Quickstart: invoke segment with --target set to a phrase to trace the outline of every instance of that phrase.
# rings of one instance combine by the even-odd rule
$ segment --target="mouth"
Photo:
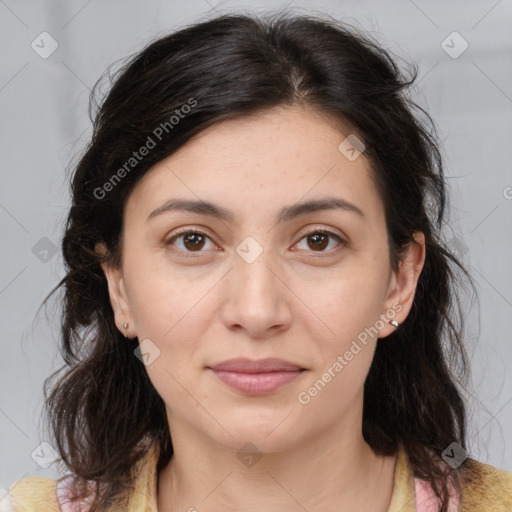
[[[211,372],[225,384],[239,392],[244,394],[256,396],[268,394],[273,392],[298,378],[301,374],[307,370],[299,365],[281,359],[270,358],[262,360],[234,359],[223,362],[207,368]]]

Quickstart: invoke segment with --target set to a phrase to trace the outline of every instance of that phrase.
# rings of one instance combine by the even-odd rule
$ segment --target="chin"
[[[216,440],[223,445],[229,448],[237,451],[249,443],[255,446],[261,452],[267,453],[276,452],[281,452],[299,442],[297,425],[292,422],[283,421],[289,413],[283,414],[282,412],[278,414],[272,414],[265,418],[260,413],[253,416],[249,414],[244,414],[242,418],[231,418],[227,415],[223,417],[230,418],[224,422],[227,427],[229,434],[221,429],[221,438]]]
[[[293,448],[295,444],[295,440],[288,435],[273,435],[262,434],[249,430],[233,433],[233,437],[223,436],[223,439],[217,441],[225,447],[234,451],[238,456],[248,452],[253,453],[269,454],[282,452]]]

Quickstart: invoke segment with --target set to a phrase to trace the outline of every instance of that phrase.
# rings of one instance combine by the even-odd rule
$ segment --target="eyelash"
[[[319,254],[326,253],[332,255],[336,254],[346,246],[347,244],[340,236],[329,230],[316,228],[304,234],[299,241],[299,242],[311,235],[316,234],[325,234],[338,240],[339,244],[336,248],[329,251],[308,251],[313,253],[318,252]],[[197,234],[209,239],[212,240],[207,234],[200,230],[188,228],[175,234],[165,241],[165,245],[171,246],[175,240],[184,235],[193,234]],[[179,249],[175,249],[178,255],[188,257],[199,257],[202,251],[197,251],[197,255],[192,251],[184,251]]]

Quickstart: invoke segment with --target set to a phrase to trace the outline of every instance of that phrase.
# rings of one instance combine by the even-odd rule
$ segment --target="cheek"
[[[376,324],[380,317],[382,305],[386,296],[387,286],[386,274],[376,267],[351,265],[344,268],[335,275],[333,274],[314,287],[307,286],[297,293],[308,298],[307,303],[311,305],[312,312],[311,316],[312,320],[321,320],[318,324],[317,339],[325,339],[328,345],[341,349],[348,344],[362,332]]]
[[[195,389],[195,383],[200,376],[201,368],[194,360],[200,346],[200,340],[204,338],[204,331],[208,321],[204,305],[200,302],[201,294],[197,291],[182,294],[175,282],[172,289],[164,284],[165,280],[153,280],[146,280],[145,285],[137,289],[138,293],[134,295],[133,308],[134,319],[136,323],[139,342],[143,351],[143,344],[156,354],[146,369],[148,376],[156,390],[168,407],[178,411],[187,411],[196,404],[189,392]]]
[[[126,262],[126,286],[131,310],[140,340],[144,337],[153,338],[167,344],[171,339],[176,338],[176,333],[183,329],[182,325],[190,323],[190,318],[198,316],[197,309],[215,283],[215,276],[203,269],[189,267],[181,270],[177,265],[172,265],[163,250],[157,257],[153,254],[143,255]],[[192,330],[201,327],[197,322],[192,325]],[[189,338],[192,338],[192,332],[190,331]]]
[[[169,266],[158,265],[146,266],[139,260],[127,265],[127,290],[129,297],[131,311],[136,327],[138,340],[142,353],[149,352],[151,362],[145,366],[148,376],[156,390],[166,404],[179,410],[193,405],[184,389],[193,389],[192,383],[198,377],[199,369],[192,362],[198,348],[208,321],[208,313],[205,309],[206,302],[201,300],[212,285],[200,281],[191,286],[190,282],[175,274],[170,275]]]

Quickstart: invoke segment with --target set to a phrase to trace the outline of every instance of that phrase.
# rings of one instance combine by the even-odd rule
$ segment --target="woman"
[[[464,270],[442,243],[441,232],[445,202],[444,170],[435,138],[414,112],[424,113],[406,95],[416,75],[405,79],[388,53],[367,37],[339,23],[311,17],[227,15],[182,29],[149,45],[121,69],[94,120],[94,135],[73,176],[71,208],[62,245],[67,268],[62,334],[67,371],[47,396],[47,409],[56,446],[70,473],[58,480],[28,476],[10,487],[13,510],[44,510],[253,511],[509,511],[512,506],[512,475],[470,459],[465,450],[465,407],[456,383],[465,375],[466,361],[454,290]]]

